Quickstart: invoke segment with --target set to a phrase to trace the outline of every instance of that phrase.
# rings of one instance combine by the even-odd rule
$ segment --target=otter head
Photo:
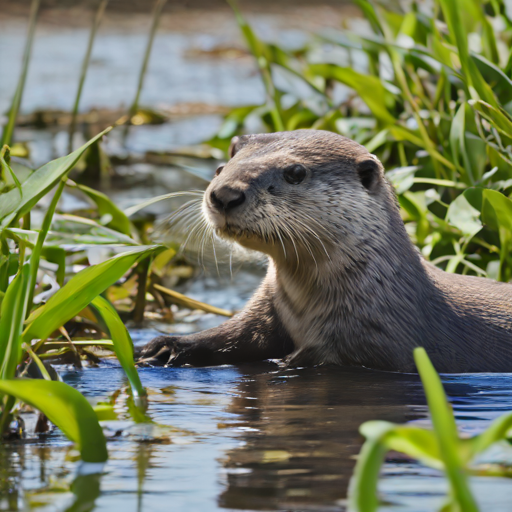
[[[382,212],[389,208],[389,186],[384,177],[381,163],[362,146],[347,138],[330,132],[315,130],[300,130],[296,131],[235,137],[230,148],[230,161],[219,167],[204,196],[203,211],[218,236],[235,241],[247,248],[264,252],[277,260],[295,262],[329,258],[339,247],[363,244],[368,229],[376,229],[382,221]]]

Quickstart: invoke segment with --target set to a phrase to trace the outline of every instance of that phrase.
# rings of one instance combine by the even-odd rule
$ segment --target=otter
[[[360,144],[334,133],[316,130],[295,131],[240,136],[233,139],[228,163],[218,168],[204,195],[202,206],[204,215],[218,236],[266,254],[269,260],[267,274],[258,290],[240,313],[217,327],[186,336],[159,336],[142,349],[140,363],[174,366],[206,366],[285,358],[287,364],[297,366],[336,364],[399,372],[416,372],[412,349],[423,345],[437,370],[444,373],[489,372],[512,372],[512,286],[484,278],[447,273],[426,261],[410,240],[400,215],[395,191],[385,177],[382,164]]]

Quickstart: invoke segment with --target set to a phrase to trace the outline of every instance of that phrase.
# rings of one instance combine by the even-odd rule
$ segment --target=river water
[[[57,431],[36,441],[2,446],[1,458],[2,498],[0,510],[76,510],[137,511],[293,510],[344,511],[347,486],[362,442],[357,429],[362,422],[373,419],[425,422],[426,411],[422,389],[417,376],[337,368],[283,369],[269,363],[236,367],[200,368],[145,368],[140,370],[142,382],[148,388],[150,400],[149,413],[155,424],[150,426],[121,421],[106,423],[110,458],[101,476],[78,477],[72,494],[68,488],[77,472],[69,442]],[[473,434],[486,427],[490,420],[512,407],[510,375],[482,375],[444,376],[444,383],[453,405],[460,429],[466,434]],[[384,466],[379,488],[385,511],[429,512],[441,508],[446,490],[446,481],[440,473],[394,455]],[[104,363],[100,368],[63,372],[64,379],[94,401],[105,398],[124,384],[122,370]],[[472,483],[482,511],[496,512],[509,511],[512,500],[512,486],[509,479],[474,477]],[[487,461],[512,463],[512,448],[501,445],[483,457]]]

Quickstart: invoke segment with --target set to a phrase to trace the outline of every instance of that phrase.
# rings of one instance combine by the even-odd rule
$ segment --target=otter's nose
[[[211,191],[210,195],[210,199],[212,204],[217,210],[226,212],[244,203],[246,198],[244,191],[237,190],[226,186]]]

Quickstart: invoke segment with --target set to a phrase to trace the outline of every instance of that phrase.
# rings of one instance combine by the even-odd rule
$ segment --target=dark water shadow
[[[222,461],[226,474],[227,487],[219,498],[219,505],[224,508],[260,510],[271,509],[328,509],[341,507],[362,441],[357,429],[365,421],[378,419],[396,422],[405,422],[425,416],[425,403],[419,378],[415,375],[404,375],[346,368],[325,367],[319,368],[256,373],[252,370],[241,379],[238,385],[238,396],[232,400],[228,410],[236,415],[236,420],[229,426],[240,431],[240,445],[226,453]]]

